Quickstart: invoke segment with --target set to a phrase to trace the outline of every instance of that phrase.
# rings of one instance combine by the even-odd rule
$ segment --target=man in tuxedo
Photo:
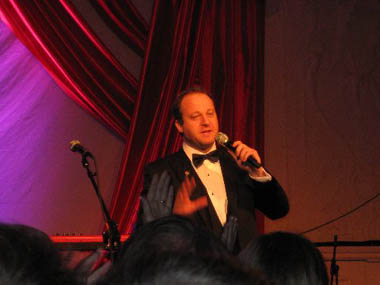
[[[247,164],[247,160],[251,155],[258,163],[262,163],[260,157],[256,150],[239,141],[233,142],[234,152],[219,145],[215,142],[215,137],[219,130],[218,120],[213,100],[203,89],[190,89],[181,93],[176,99],[172,108],[176,127],[183,137],[183,145],[181,150],[147,165],[145,170],[143,196],[147,194],[151,185],[153,176],[165,172],[169,174],[171,186],[175,193],[174,203],[167,208],[173,212],[171,213],[188,217],[195,223],[211,231],[220,237],[229,216],[237,217],[237,241],[234,247],[236,251],[245,246],[257,234],[255,209],[260,210],[263,214],[272,219],[280,218],[286,215],[289,209],[287,197],[278,182],[262,167],[257,168]],[[167,203],[164,198],[160,203]]]

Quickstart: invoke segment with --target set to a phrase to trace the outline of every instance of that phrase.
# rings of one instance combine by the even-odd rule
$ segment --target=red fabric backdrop
[[[112,216],[119,224],[121,232],[130,232],[133,227],[141,189],[143,169],[147,163],[178,149],[181,143],[180,138],[174,127],[169,110],[174,97],[179,91],[195,83],[202,85],[214,95],[222,129],[234,139],[239,139],[257,148],[262,153],[263,123],[262,80],[263,8],[261,1],[196,0],[190,1],[155,1],[148,37],[144,29],[145,25],[129,0],[124,2],[129,5],[113,6],[108,2],[100,1],[94,7],[100,9],[105,20],[119,36],[129,38],[124,42],[138,54],[144,51],[145,57],[141,78],[137,82],[104,46],[68,0],[56,1],[0,1],[2,16],[14,32],[44,65],[68,95],[126,140],[126,148],[119,179],[110,208]],[[263,219],[258,219],[259,229],[263,229]]]
[[[96,36],[72,5],[70,1],[23,1],[0,1],[0,7],[2,15],[10,28],[20,40],[41,62],[50,74],[65,91],[71,97],[82,107],[101,120],[123,138],[127,137],[128,130],[133,112],[136,93],[138,82],[115,58]]]

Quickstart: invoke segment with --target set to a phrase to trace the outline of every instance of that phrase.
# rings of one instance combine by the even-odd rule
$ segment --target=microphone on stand
[[[215,137],[216,142],[221,145],[229,149],[234,152],[235,152],[236,149],[232,144],[227,135],[219,131]],[[259,163],[258,163],[256,159],[251,156],[249,156],[246,162],[247,164],[256,168],[260,168],[262,165]]]
[[[73,152],[77,152],[85,156],[90,156],[88,157],[94,158],[94,156],[82,146],[79,140],[72,140],[70,143],[70,150]]]
[[[95,164],[96,169],[96,161],[94,156],[82,146],[78,140],[72,140],[70,143],[70,150],[73,152],[79,152],[82,156],[82,164],[85,169],[90,180],[93,186],[101,207],[107,230],[103,234],[103,240],[105,247],[109,252],[111,257],[111,261],[114,262],[119,252],[121,244],[120,241],[120,233],[117,226],[116,221],[112,220],[103,198],[99,190],[98,183],[94,177],[97,176],[96,172],[92,172],[89,167],[89,164],[86,159],[88,156],[92,158]]]

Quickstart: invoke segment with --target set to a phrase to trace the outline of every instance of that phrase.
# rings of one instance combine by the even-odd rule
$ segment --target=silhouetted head
[[[135,275],[131,282],[134,284],[211,284],[215,285],[222,284],[242,284],[259,285],[269,284],[264,279],[263,275],[251,272],[245,271],[240,267],[225,260],[204,257],[188,254],[180,254],[172,252],[168,252],[159,256],[152,262],[145,263],[144,273],[138,276]]]
[[[64,267],[59,253],[54,244],[46,234],[34,228],[23,225],[18,225],[0,224],[0,284],[76,284],[73,274]]]
[[[139,276],[143,275],[145,269],[150,263],[154,263],[163,254],[169,253],[200,256],[215,259],[231,259],[233,258],[222,242],[211,233],[194,225],[189,219],[182,217],[173,215],[158,219],[143,225],[134,232],[123,246],[118,259],[109,275],[112,281],[130,280],[131,276]]]
[[[253,269],[262,271],[273,284],[290,285],[301,285],[305,284],[312,285],[321,285],[328,284],[328,277],[325,264],[321,254],[311,241],[302,236],[293,233],[283,232],[276,232],[263,235],[253,241],[238,255],[242,263]]]

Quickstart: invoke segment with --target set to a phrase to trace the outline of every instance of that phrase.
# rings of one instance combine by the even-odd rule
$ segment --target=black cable
[[[380,260],[376,260],[362,259],[352,259],[348,260],[342,259],[338,259],[335,261],[340,262],[357,262],[368,263],[372,263],[376,264],[380,263]],[[328,262],[331,260],[325,260]]]
[[[307,233],[311,232],[325,226],[334,222],[342,218],[351,214],[357,210],[364,206],[370,202],[376,199],[380,194],[380,193],[377,193],[375,196],[364,202],[358,206],[351,210],[329,221],[312,228],[307,230],[300,233],[299,234],[303,235]]]

